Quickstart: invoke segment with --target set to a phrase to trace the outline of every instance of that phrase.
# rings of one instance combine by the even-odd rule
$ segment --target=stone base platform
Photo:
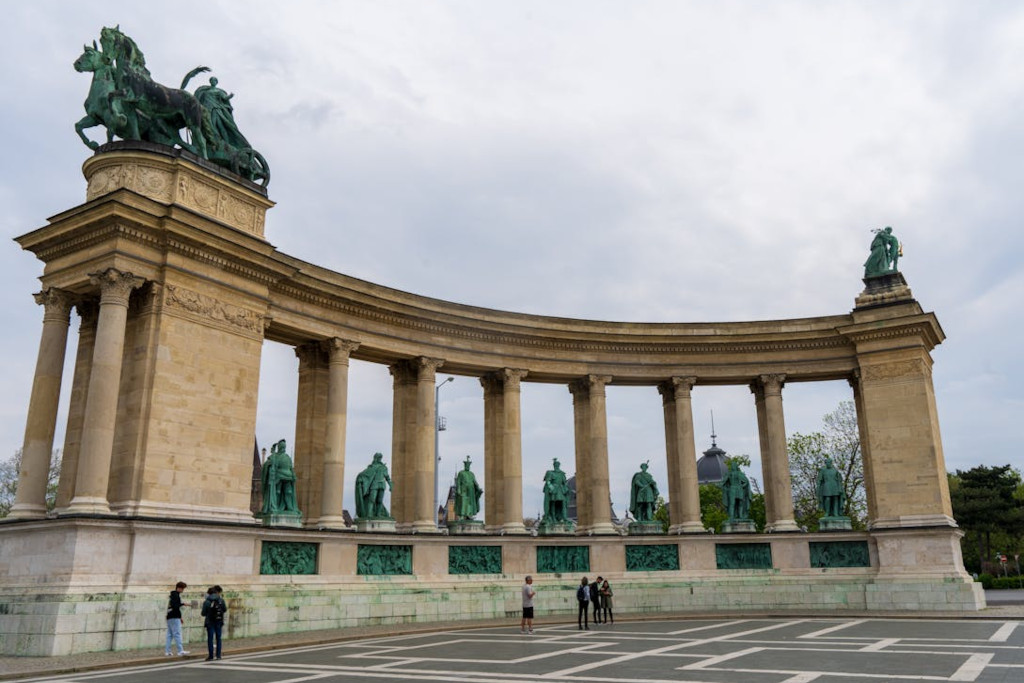
[[[538,536],[574,536],[576,533],[576,525],[571,522],[541,522],[537,527]]]
[[[852,530],[852,523],[850,517],[822,517],[819,521],[819,530],[824,531],[848,531]]]
[[[753,521],[749,520],[735,520],[724,522],[722,526],[722,534],[751,534],[756,533],[756,527]]]
[[[634,521],[629,524],[627,531],[630,536],[664,535],[663,525],[659,522],[655,521],[651,522],[640,522]]]
[[[360,519],[358,518],[353,521],[357,532],[372,533],[396,533],[396,522],[392,519]]]
[[[278,527],[301,528],[303,525],[301,513],[274,513],[276,514],[258,515],[257,517],[263,526],[268,527]]]
[[[477,520],[453,520],[448,523],[448,533],[452,535],[481,535],[485,533],[485,527],[483,521]]]
[[[531,573],[538,588],[538,610],[546,615],[575,615],[574,590],[581,572],[605,575],[613,585],[619,614],[763,610],[835,615],[837,611],[972,613],[985,607],[984,593],[962,569],[957,528],[888,529],[881,531],[787,535],[607,537],[440,536],[335,532],[250,525],[95,518],[0,522],[0,654],[46,656],[163,646],[165,629],[164,609],[168,592],[179,579],[189,584],[184,600],[200,599],[206,585],[223,585],[229,605],[226,633],[232,638],[296,631],[376,625],[519,618],[522,577]],[[500,557],[500,574],[460,574],[454,556]],[[374,553],[365,546],[388,546],[391,557],[408,553],[412,574],[365,562]],[[661,566],[629,571],[633,546],[656,546]],[[560,557],[570,558],[561,572],[537,572],[541,553],[546,566],[558,565]],[[201,617],[186,611],[186,628],[201,628]],[[298,566],[308,568],[309,574],[275,573]],[[216,557],[193,549],[217,546]]]

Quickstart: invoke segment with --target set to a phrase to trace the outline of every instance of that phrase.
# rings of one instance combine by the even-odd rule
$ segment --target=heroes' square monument
[[[94,78],[78,132],[97,152],[85,161],[86,199],[16,240],[42,262],[40,343],[27,419],[17,500],[10,517],[0,524],[0,654],[50,655],[159,645],[163,639],[163,601],[173,580],[228,587],[228,637],[375,624],[494,618],[517,613],[523,574],[567,590],[595,563],[615,584],[616,612],[674,611],[815,610],[974,611],[985,607],[983,592],[963,570],[957,525],[952,518],[932,379],[930,351],[945,338],[935,315],[922,309],[897,268],[898,246],[890,228],[876,233],[853,310],[829,316],[775,321],[703,323],[612,323],[536,316],[440,301],[351,278],[279,252],[264,235],[269,165],[235,126],[230,98],[215,79],[191,92],[154,83],[137,44],[117,29],[105,29],[74,65]],[[825,477],[821,497],[838,522],[826,532],[804,533],[794,523],[783,404],[786,384],[839,379],[852,386],[863,451],[869,523],[866,531],[848,531]],[[758,420],[768,534],[746,533],[739,498],[735,533],[707,535],[700,514],[690,390],[699,385],[749,385]],[[666,465],[661,491],[671,503],[669,534],[621,535],[611,520],[605,390],[608,385],[647,386],[663,398]],[[555,518],[558,534],[532,536],[523,524],[520,389],[523,381],[563,384],[572,399],[578,508],[575,527]],[[436,371],[479,378],[485,419],[483,510],[472,484],[467,485],[483,524],[464,535],[438,534],[433,499]],[[347,527],[342,513],[349,358],[388,365],[393,379],[393,439],[380,460],[389,468],[390,511],[374,498],[360,531]],[[288,513],[290,524],[260,523],[249,506],[261,350],[266,339],[293,346],[300,362],[292,470],[266,514]],[[79,324],[56,510],[46,513],[45,492],[72,310]],[[97,147],[81,131],[105,126],[109,143]],[[636,480],[637,506],[649,505],[647,477]],[[363,468],[371,455],[360,453],[349,466]],[[217,553],[166,550],[216,547]]]

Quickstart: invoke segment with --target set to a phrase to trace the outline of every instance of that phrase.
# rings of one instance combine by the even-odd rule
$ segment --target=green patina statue
[[[653,520],[657,499],[659,493],[657,485],[652,475],[648,473],[648,463],[642,463],[640,471],[633,476],[632,481],[629,510],[637,522],[649,522]]]
[[[379,452],[374,454],[372,462],[361,472],[356,476],[355,490],[357,519],[371,520],[376,519],[391,519],[389,512],[384,504],[385,491],[392,489],[392,481],[389,475],[387,467],[382,461],[383,455]]]
[[[83,54],[73,63],[76,71],[93,73],[93,79],[85,104],[86,115],[75,124],[75,130],[86,145],[95,150],[100,146],[85,135],[84,130],[97,126],[105,126],[108,143],[116,137],[179,147],[225,168],[251,181],[267,186],[270,178],[269,168],[265,160],[248,142],[235,125],[230,95],[217,87],[217,78],[210,78],[210,85],[198,88],[194,94],[184,90],[193,76],[210,69],[198,66],[185,76],[180,89],[170,88],[154,81],[145,63],[145,57],[133,40],[116,28],[102,28],[99,45],[83,46]],[[188,130],[189,141],[181,136],[182,129]]]
[[[875,235],[870,246],[870,254],[864,265],[865,270],[864,277],[869,278],[898,272],[897,264],[902,250],[898,240],[892,233],[891,226],[880,230],[874,230]]]
[[[749,520],[749,513],[751,498],[751,492],[749,480],[740,469],[737,461],[729,461],[728,470],[721,482],[723,501],[727,511],[729,521],[742,521]]]
[[[464,463],[464,469],[457,474],[455,485],[454,509],[456,520],[471,520],[479,513],[480,507],[479,503],[483,490],[479,485],[474,474],[470,469],[471,461],[468,455]]]
[[[286,452],[286,441],[282,439],[272,446],[271,453],[263,464],[261,473],[263,500],[263,515],[300,514],[297,505],[295,486],[296,477],[291,460]]]
[[[553,469],[547,471],[544,476],[544,485],[543,489],[544,497],[543,503],[544,507],[543,523],[564,523],[568,521],[568,508],[570,492],[565,472],[561,470],[559,461],[556,457],[553,461]]]
[[[823,467],[819,469],[816,482],[816,495],[820,506],[826,517],[840,517],[844,516],[846,501],[846,495],[841,474],[835,468],[831,459],[826,457]]]

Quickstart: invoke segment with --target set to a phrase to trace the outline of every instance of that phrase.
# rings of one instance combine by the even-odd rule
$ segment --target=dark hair
[[[213,586],[212,591],[218,594],[222,594],[223,590],[220,585],[217,585]]]
[[[180,581],[176,584],[175,588],[178,589],[183,589],[187,587],[186,583],[182,581]]]
[[[581,585],[586,585],[588,584],[588,580],[586,576],[584,576],[581,581]]]

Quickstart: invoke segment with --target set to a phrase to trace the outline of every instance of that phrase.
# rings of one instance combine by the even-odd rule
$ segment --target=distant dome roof
[[[716,483],[720,482],[724,477],[728,469],[725,459],[726,452],[717,446],[713,440],[712,447],[705,451],[702,456],[697,462],[698,484]]]

